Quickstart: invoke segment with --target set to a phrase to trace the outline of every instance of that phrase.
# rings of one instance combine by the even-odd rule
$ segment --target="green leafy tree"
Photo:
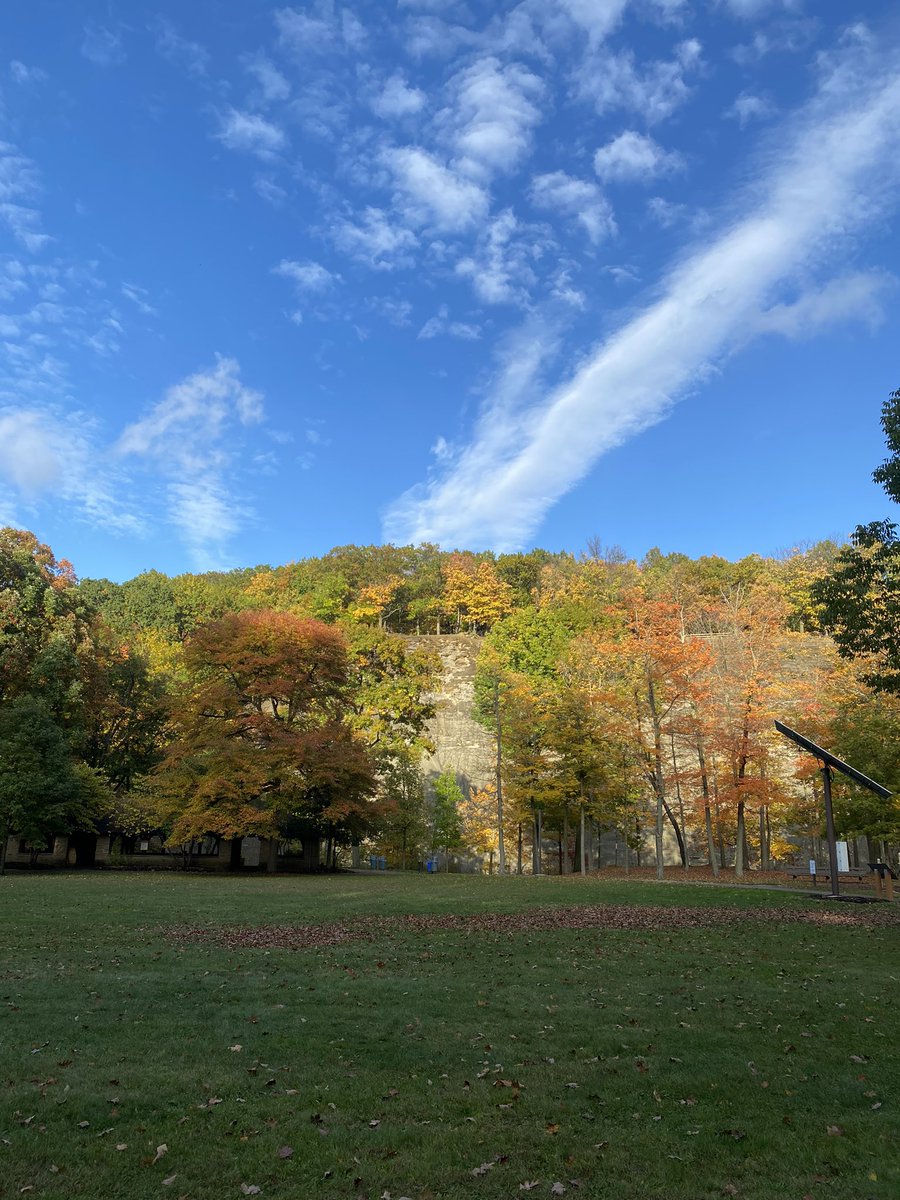
[[[865,679],[877,690],[900,694],[900,540],[895,522],[882,520],[857,527],[848,546],[837,555],[832,571],[812,584],[812,601],[818,606],[820,623],[832,635],[842,656],[862,659],[866,665]],[[892,393],[883,406],[881,421],[890,455],[872,475],[893,501],[900,503],[900,394],[900,390]]]
[[[873,473],[873,480],[882,485],[889,498],[900,505],[900,389],[893,391],[882,407],[881,422],[890,454],[886,460]]]
[[[67,738],[45,705],[34,696],[22,696],[0,706],[0,873],[5,869],[7,841],[14,831],[31,848],[40,849],[54,836],[92,826],[95,819],[103,814],[105,789],[90,769],[73,762]]]
[[[876,689],[900,694],[900,538],[895,524],[887,520],[858,527],[851,538],[852,544],[839,552],[831,572],[813,584],[812,593],[819,610],[821,624],[831,634],[842,656],[864,660],[866,680]]]
[[[425,802],[425,783],[420,767],[414,757],[408,755],[392,757],[380,779],[381,823],[380,843],[404,871],[410,862],[418,859],[426,843],[427,833],[427,816]]]
[[[462,844],[462,824],[459,807],[463,799],[463,794],[454,772],[446,769],[435,779],[432,812],[432,848],[444,850],[446,861],[446,868],[449,872],[449,855],[451,850],[459,849]]]

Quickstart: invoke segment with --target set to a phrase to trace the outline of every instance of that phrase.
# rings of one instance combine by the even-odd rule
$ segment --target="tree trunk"
[[[8,842],[12,832],[11,824],[8,824],[2,839],[2,845],[0,845],[0,876],[5,875]]]
[[[698,742],[697,747],[698,763],[700,770],[701,786],[704,803],[704,819],[707,843],[708,859],[714,878],[719,878],[719,865],[716,860],[711,811],[709,783],[703,746]]]
[[[523,835],[522,822],[518,822],[517,851],[517,874],[521,876],[523,873]]]
[[[689,861],[686,846],[686,822],[683,798],[681,791],[675,744],[674,733],[670,731],[670,743],[676,790],[676,798],[678,807],[681,830],[681,835],[679,839],[679,847],[682,859],[682,866],[685,871],[689,870]],[[678,830],[675,834],[678,838]]]
[[[533,861],[532,870],[534,875],[538,875],[542,874],[542,840],[543,836],[542,823],[542,810],[540,806],[535,806],[534,811],[533,841],[532,854]]]
[[[580,808],[580,852],[579,856],[580,862],[580,872],[583,877],[586,873],[585,820],[584,802],[582,797]]]
[[[498,842],[498,865],[500,874],[505,876],[506,872],[503,820],[502,760],[502,732],[499,697],[499,679],[495,676],[493,691],[494,710],[496,737],[496,756],[495,773],[497,804]]]
[[[761,871],[769,871],[769,851],[767,835],[767,806],[761,805],[759,811],[760,865]]]
[[[734,874],[736,878],[742,878],[744,872],[745,858],[745,801],[739,800],[737,807],[737,831]]]
[[[665,800],[665,783],[662,765],[662,731],[655,701],[655,691],[652,676],[647,672],[647,687],[648,705],[652,720],[654,741],[651,781],[656,797],[656,821],[655,838],[656,860],[656,878],[661,881],[664,877],[663,844],[663,824]]]
[[[664,877],[663,848],[663,807],[662,796],[657,796],[657,804],[655,834],[656,870],[656,878],[661,881]]]
[[[722,822],[721,817],[721,812],[718,800],[717,789],[717,785],[714,780],[713,789],[713,795],[715,814],[717,839],[720,865],[723,870],[726,866],[726,855]]]
[[[238,871],[241,869],[241,851],[243,838],[240,837],[231,839],[230,848],[229,870]]]
[[[564,808],[563,830],[561,844],[561,874],[571,873],[571,863],[569,855],[569,830],[568,807]]]
[[[683,867],[687,868],[687,856],[686,845],[683,832],[679,824],[665,798],[663,801],[664,811],[670,822],[674,831]]]

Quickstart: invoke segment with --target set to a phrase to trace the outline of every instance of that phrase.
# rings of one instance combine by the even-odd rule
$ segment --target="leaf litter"
[[[698,907],[659,905],[602,904],[561,907],[540,907],[516,913],[444,914],[409,914],[393,916],[369,916],[319,924],[261,925],[181,925],[165,927],[161,932],[173,943],[204,943],[234,948],[254,948],[313,949],[379,939],[394,933],[428,934],[443,931],[470,934],[530,934],[568,929],[650,932],[687,929],[701,929],[763,923],[773,926],[800,925],[857,927],[897,923],[897,914],[878,908],[857,909],[838,912],[820,908],[814,909]]]

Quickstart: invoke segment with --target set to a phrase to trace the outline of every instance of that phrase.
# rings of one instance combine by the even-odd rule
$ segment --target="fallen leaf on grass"
[[[258,1185],[252,1184],[242,1183],[239,1188],[244,1195],[255,1195],[260,1194],[261,1189]]]
[[[551,1194],[556,1195],[563,1195],[566,1191],[566,1187],[561,1181],[555,1181],[551,1187]]]
[[[734,1196],[738,1195],[738,1189],[733,1183],[726,1183],[722,1188],[723,1194]]]
[[[170,1186],[174,1182],[177,1177],[177,1174],[174,1174],[162,1180],[162,1186]]]
[[[525,1181],[519,1185],[519,1190],[522,1191],[527,1192],[539,1186],[540,1182],[539,1180],[533,1180],[531,1181]]]
[[[129,1147],[127,1143],[120,1143],[116,1145],[115,1149],[120,1152],[125,1150]]]
[[[155,1157],[152,1160],[151,1166],[156,1164],[167,1152],[169,1147],[164,1143],[157,1146]]]
[[[290,1159],[293,1155],[294,1152],[292,1147],[287,1145],[278,1148],[277,1155],[280,1159]]]
[[[230,1045],[229,1050],[234,1053],[241,1052],[243,1048],[241,1044],[235,1044],[231,1046]]]
[[[844,1135],[844,1129],[837,1125],[830,1125],[826,1127],[826,1131],[829,1136],[839,1137]]]
[[[546,1126],[546,1133],[552,1135],[556,1135],[559,1131],[560,1127],[558,1123],[548,1123]]]

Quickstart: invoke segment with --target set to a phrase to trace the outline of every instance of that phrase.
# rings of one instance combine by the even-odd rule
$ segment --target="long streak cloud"
[[[786,291],[833,261],[851,236],[885,213],[896,197],[900,171],[900,53],[875,52],[862,30],[856,43],[821,66],[821,80],[816,97],[779,132],[780,140],[756,166],[753,186],[744,190],[734,215],[682,256],[661,285],[656,298],[597,346],[572,376],[539,399],[512,407],[500,388],[486,397],[471,439],[434,477],[399,497],[385,514],[384,533],[387,540],[516,549],[526,544],[551,506],[589,472],[599,457],[662,418],[674,402],[699,383],[710,367],[767,327],[766,311],[783,300]]]

